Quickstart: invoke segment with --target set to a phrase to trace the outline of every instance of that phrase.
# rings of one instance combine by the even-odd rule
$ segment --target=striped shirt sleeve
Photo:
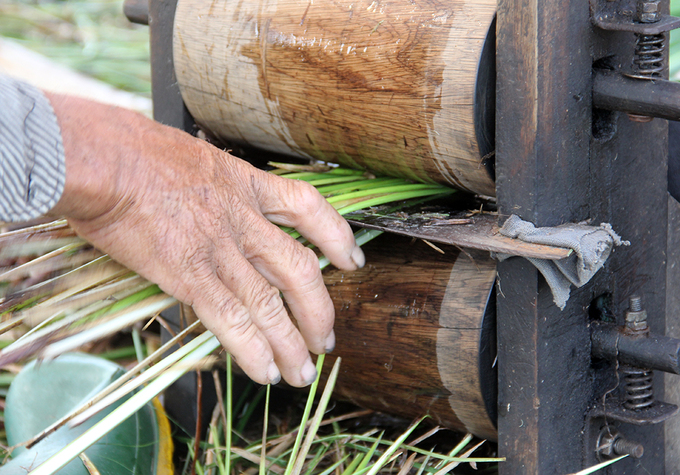
[[[43,215],[56,205],[64,190],[65,176],[65,159],[61,134],[56,116],[49,101],[40,90],[28,84],[0,74],[0,221],[11,222],[24,221]]]

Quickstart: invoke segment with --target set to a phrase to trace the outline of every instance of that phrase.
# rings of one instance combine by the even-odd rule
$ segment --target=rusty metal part
[[[636,366],[680,375],[680,340],[665,336],[658,336],[653,334],[639,335],[626,331],[621,327],[611,324],[595,322],[591,326],[592,353],[594,357]]]
[[[598,439],[596,450],[600,460],[608,460],[621,455],[629,455],[637,459],[641,458],[644,453],[644,447],[640,444],[624,438],[615,428],[605,427],[602,430]]]
[[[674,416],[678,413],[678,406],[673,404],[664,403],[656,400],[649,406],[640,410],[632,410],[625,408],[619,398],[613,396],[607,398],[606,404],[598,403],[591,411],[589,415],[592,419],[601,417],[605,417],[609,421],[614,421],[636,425],[651,425],[660,423]]]
[[[594,75],[593,88],[593,106],[600,109],[625,112],[642,116],[649,116],[676,121],[680,120],[680,83],[664,80],[656,79],[652,81],[640,81],[612,71],[603,71],[597,70]]]
[[[663,75],[667,61],[665,31],[655,34],[639,33],[635,33],[636,41],[631,70],[625,74],[636,79],[651,80],[663,78]],[[661,13],[659,9],[660,0],[637,0],[637,10],[635,16],[635,22],[641,24],[653,24],[661,21]],[[637,114],[628,115],[630,119],[637,122],[643,122],[646,120],[651,120]]]
[[[618,363],[620,397],[613,396],[598,404],[592,412],[591,417],[605,416],[609,419],[638,425],[657,424],[677,414],[678,407],[655,400],[653,388],[653,369],[680,374],[680,340],[664,336],[659,337],[650,333],[647,323],[647,312],[643,309],[641,298],[633,295],[629,300],[629,308],[625,314],[625,324],[621,326],[605,323],[592,323],[591,330],[592,356],[597,357]]]
[[[646,123],[651,121],[655,118],[654,117],[629,113],[627,115],[630,120],[634,122],[641,123]]]
[[[661,13],[659,8],[660,0],[641,0],[637,2],[637,11],[635,17],[635,21],[642,23],[654,23],[658,22],[661,18]]]
[[[149,0],[125,0],[123,6],[123,12],[130,22],[138,24],[147,25],[149,24]]]
[[[633,71],[626,74],[633,78],[649,80],[662,78],[662,74],[665,68],[664,64],[666,55],[665,38],[664,32],[654,35],[636,34],[636,42],[635,51],[633,59]]]
[[[621,385],[622,401],[623,405],[626,409],[638,411],[652,406],[654,402],[653,379],[653,371],[644,368],[640,368],[628,365],[622,365],[619,369],[621,376]]]
[[[591,0],[591,20],[599,29],[614,31],[627,31],[645,35],[656,35],[680,27],[680,18],[664,14],[659,11],[659,1],[647,0],[637,2],[633,0],[607,1]]]
[[[629,330],[637,332],[648,331],[647,318],[647,312],[641,307],[641,298],[638,296],[634,296],[629,299],[630,307],[628,311],[626,311],[625,318],[625,325]]]
[[[592,18],[595,25],[600,28],[605,30],[622,31],[628,31],[643,34],[657,34],[680,27],[680,18],[674,17],[667,15],[661,15],[661,20],[655,23],[634,23],[631,18],[632,15],[625,15],[613,13],[600,13]]]

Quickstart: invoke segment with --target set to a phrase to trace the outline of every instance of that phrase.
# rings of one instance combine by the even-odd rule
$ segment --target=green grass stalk
[[[317,187],[317,189],[322,195],[327,196],[352,191],[375,187],[379,187],[393,186],[405,183],[405,180],[397,178],[382,178],[359,180],[348,184],[344,183],[333,185],[329,185]]]
[[[90,342],[101,339],[118,331],[120,331],[143,319],[148,318],[176,304],[177,300],[164,294],[160,294],[147,298],[154,301],[134,310],[124,309],[121,315],[108,321],[79,332],[70,337],[60,341],[53,343],[41,351],[40,356],[45,359],[51,359],[65,352],[74,350]]]
[[[289,461],[284,475],[291,475],[293,469],[297,458],[299,454],[299,450],[301,445],[304,432],[312,406],[319,380],[318,376],[322,371],[325,355],[324,354],[318,356],[316,367],[317,373],[317,378],[311,385],[306,405],[304,409],[303,414]]]
[[[349,457],[349,455],[346,455],[325,470],[318,475],[329,475],[335,472],[337,468],[341,466]]]
[[[345,193],[327,198],[327,201],[332,204],[347,200],[347,201],[376,195],[388,194],[393,195],[409,191],[418,192],[425,190],[432,191],[432,194],[438,194],[449,190],[439,185],[417,184],[397,184],[399,185],[379,186],[371,187],[370,189],[366,189]],[[406,198],[398,198],[401,199],[408,199]]]
[[[181,347],[153,366],[136,378],[127,382],[96,403],[91,406],[76,417],[72,419],[69,425],[76,426],[141,386],[162,376],[165,371],[178,370],[177,366],[179,363],[204,347],[207,342],[213,341],[214,337],[211,333],[206,331]],[[191,367],[181,368],[188,372]]]
[[[432,192],[435,190],[430,189],[426,190],[389,194],[365,200],[355,203],[349,204],[343,207],[336,208],[339,214],[343,215],[363,209],[381,205],[396,201],[405,200],[420,197],[429,196],[433,198],[437,198],[447,196],[455,192],[455,190],[449,190],[438,192]]]
[[[135,349],[135,354],[138,362],[144,361],[145,357],[145,350],[144,345],[141,338],[141,333],[139,329],[135,325],[132,329],[131,333],[133,341],[133,345]]]
[[[227,352],[226,363],[226,396],[225,400],[226,408],[225,448],[225,459],[224,466],[227,473],[231,473],[231,459],[232,437],[233,413],[233,387],[232,360],[231,355]]]
[[[608,461],[603,462],[591,467],[578,472],[571,475],[589,475],[606,467],[615,463],[624,458],[628,456],[628,454],[626,454],[613,459]]]
[[[398,438],[388,448],[368,471],[366,475],[376,475],[381,470],[383,466],[387,464],[390,458],[411,434],[420,424],[425,418],[425,416],[416,422],[409,428]]]
[[[291,475],[300,475],[307,455],[315,438],[324,415],[338,376],[341,358],[337,358],[330,373],[315,413],[312,419],[303,444],[299,452],[295,456],[296,461],[291,473]],[[323,355],[320,355],[321,364],[317,363],[317,384],[320,377],[323,366]],[[313,399],[311,392],[310,393],[310,399]]]
[[[267,439],[268,427],[269,405],[270,399],[271,385],[267,384],[266,389],[265,406],[263,422],[262,441],[261,448],[259,470],[259,475],[266,475],[266,443]]]

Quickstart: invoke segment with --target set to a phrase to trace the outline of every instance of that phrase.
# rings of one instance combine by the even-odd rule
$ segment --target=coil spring
[[[623,378],[624,399],[623,403],[625,408],[632,410],[639,410],[652,405],[654,401],[653,386],[653,375],[652,371],[645,369],[626,366],[622,366],[621,371]]]
[[[663,34],[651,35],[646,35],[638,34],[636,43],[635,54],[633,61],[637,69],[636,74],[637,76],[651,79],[656,77],[660,77],[664,68],[663,59],[665,47],[665,39]]]

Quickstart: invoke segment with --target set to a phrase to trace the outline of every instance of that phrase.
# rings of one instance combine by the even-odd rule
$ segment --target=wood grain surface
[[[479,61],[495,14],[496,0],[391,0],[263,0],[248,2],[229,0],[180,0],[176,12],[173,44],[175,69],[184,101],[198,124],[211,134],[223,140],[244,143],[281,153],[334,162],[425,182],[436,181],[486,195],[495,195],[494,181],[482,158],[493,145],[478,141],[478,137],[493,137],[493,125],[481,131],[480,107],[493,114],[494,103],[481,91],[495,80],[486,69],[478,76]]]
[[[413,225],[407,220],[390,219],[389,215],[371,216],[367,213],[365,218],[354,213],[347,218],[351,225],[380,230],[439,243],[517,256],[554,260],[564,259],[572,254],[572,249],[523,242],[519,239],[506,237],[500,234],[496,215],[486,214],[476,215],[469,218],[470,224],[424,225]]]
[[[495,352],[495,325],[490,338],[482,332],[483,319],[495,279],[495,262],[485,253],[463,254],[453,247],[444,246],[445,255],[436,252],[422,242],[396,236],[384,235],[365,246],[367,266],[353,273],[336,270],[324,271],[325,280],[335,304],[337,345],[332,355],[343,357],[336,394],[361,406],[409,417],[418,417],[428,413],[436,423],[493,440],[498,436],[484,401],[485,392],[495,406],[495,376],[481,382],[480,364],[492,365]],[[489,349],[486,360],[480,355]],[[490,367],[481,373],[494,372]]]

